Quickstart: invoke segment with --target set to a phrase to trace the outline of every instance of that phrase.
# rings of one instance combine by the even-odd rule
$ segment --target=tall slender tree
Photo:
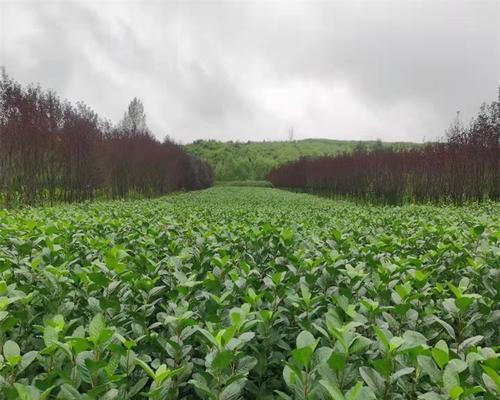
[[[152,135],[147,125],[146,120],[146,116],[143,104],[141,100],[136,97],[129,103],[128,109],[125,113],[121,122],[120,126],[125,133],[132,137],[141,136],[147,136]]]

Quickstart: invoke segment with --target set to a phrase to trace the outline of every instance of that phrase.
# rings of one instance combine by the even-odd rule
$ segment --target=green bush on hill
[[[314,156],[333,155],[352,151],[357,148],[372,149],[381,147],[404,148],[418,146],[414,143],[369,141],[350,141],[323,139],[307,139],[293,141],[235,142],[223,142],[212,140],[198,140],[185,146],[188,152],[208,162],[214,169],[216,181],[264,180],[271,169],[279,165],[296,160],[303,156]]]

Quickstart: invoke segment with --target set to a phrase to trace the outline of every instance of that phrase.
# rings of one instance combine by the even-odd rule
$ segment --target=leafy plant
[[[186,193],[154,200],[104,202],[13,211],[0,210],[0,399],[214,399],[403,400],[493,400],[500,395],[498,276],[500,265],[499,203],[476,204],[465,207],[427,205],[395,207],[359,205],[266,188],[218,187],[195,193]]]

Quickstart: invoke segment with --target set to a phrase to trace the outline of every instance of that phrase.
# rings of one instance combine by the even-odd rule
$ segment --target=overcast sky
[[[296,138],[315,137],[342,139],[372,139],[416,141],[440,137],[459,109],[466,121],[475,114],[482,102],[494,100],[500,81],[500,0],[488,1],[215,1],[48,1],[0,0],[0,62],[11,76],[22,83],[37,82],[45,88],[53,88],[63,97],[72,101],[83,100],[101,115],[118,122],[133,96],[141,98],[145,106],[149,126],[160,139],[167,134],[184,143],[199,139],[242,140],[285,140],[292,125]]]

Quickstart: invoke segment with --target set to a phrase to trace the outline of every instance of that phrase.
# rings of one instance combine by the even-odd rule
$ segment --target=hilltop
[[[214,140],[198,140],[185,146],[188,152],[208,162],[214,168],[216,181],[245,180],[260,180],[265,179],[268,172],[273,168],[288,162],[296,160],[303,156],[312,156],[333,155],[352,151],[356,148],[372,149],[381,147],[404,148],[419,146],[415,143],[403,142],[359,141],[352,141],[325,139],[305,139],[290,141],[238,142],[222,142]]]

